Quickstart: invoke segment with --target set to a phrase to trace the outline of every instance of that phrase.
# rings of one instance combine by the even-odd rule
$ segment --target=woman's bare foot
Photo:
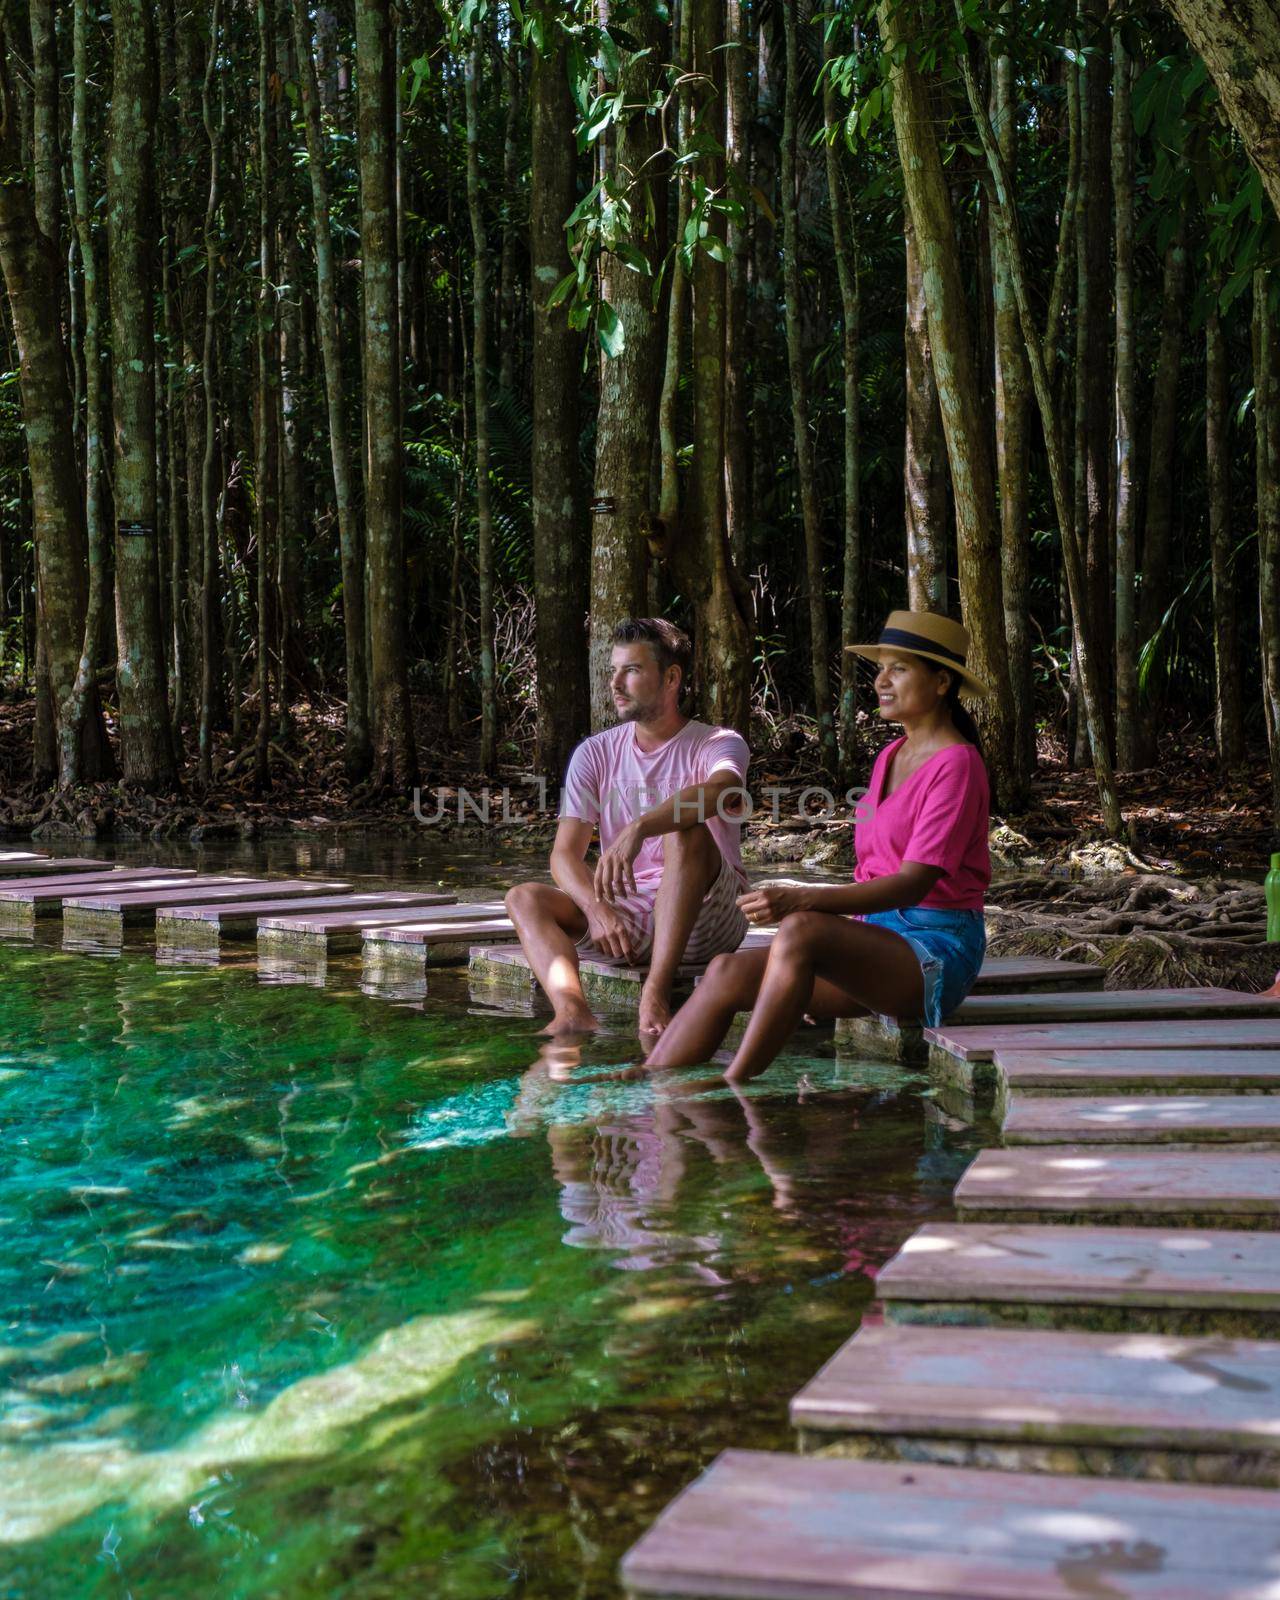
[[[661,1034],[671,1022],[671,1009],[667,998],[650,991],[647,985],[642,988],[639,1008],[638,1023],[638,1030],[641,1035],[655,1038]]]
[[[584,1005],[568,1007],[556,1012],[551,1021],[543,1028],[538,1031],[542,1034],[551,1037],[574,1034],[593,1033],[600,1030],[601,1025],[589,1008]]]

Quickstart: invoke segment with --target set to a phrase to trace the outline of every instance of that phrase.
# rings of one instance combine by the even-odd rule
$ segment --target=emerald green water
[[[336,972],[324,988],[263,983],[252,965],[161,971],[144,949],[111,961],[11,944],[0,948],[0,1594],[28,1596],[287,1596],[594,1597],[616,1595],[616,1559],[668,1499],[726,1444],[789,1447],[786,1400],[852,1330],[871,1295],[870,1273],[923,1218],[944,1213],[958,1159],[914,1085],[883,1069],[823,1054],[787,1058],[745,1096],[704,1075],[621,1082],[614,1071],[635,1049],[620,1031],[579,1059],[540,1057],[532,1019],[472,1007],[461,974],[433,975],[429,998],[414,1007],[359,993],[357,969]]]

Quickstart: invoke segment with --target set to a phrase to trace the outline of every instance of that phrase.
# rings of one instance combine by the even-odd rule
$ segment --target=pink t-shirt
[[[894,754],[906,740],[900,737],[881,750],[873,765],[867,794],[855,809],[856,882],[863,882],[897,873],[906,860],[939,867],[944,873],[919,905],[941,909],[981,909],[991,876],[988,840],[990,798],[986,768],[978,750],[969,743],[948,746],[928,759],[885,799],[882,792]]]
[[[732,771],[744,787],[750,752],[744,739],[733,730],[690,720],[679,732],[649,754],[637,745],[635,723],[624,722],[587,738],[572,752],[563,786],[560,815],[586,821],[599,828],[601,850],[607,849],[625,825],[686,787],[706,782],[716,772]],[[722,856],[745,887],[747,880],[740,854],[741,821],[732,816],[732,795],[723,797],[721,807],[710,806],[704,818]],[[661,879],[664,857],[664,836],[645,839],[633,867],[637,884],[655,885]]]

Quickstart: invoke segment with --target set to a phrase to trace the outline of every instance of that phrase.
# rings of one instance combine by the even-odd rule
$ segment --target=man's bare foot
[[[593,1033],[600,1030],[601,1025],[589,1008],[584,1006],[569,1008],[558,1012],[546,1026],[538,1031],[542,1034],[551,1037],[574,1034]]]
[[[664,1031],[671,1021],[671,1009],[666,998],[652,992],[646,985],[642,990],[639,1008],[638,1027],[639,1034],[656,1037]]]

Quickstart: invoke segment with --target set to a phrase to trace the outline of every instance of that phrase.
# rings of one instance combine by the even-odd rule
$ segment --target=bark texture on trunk
[[[920,254],[909,205],[904,207],[906,307],[905,314],[905,396],[904,485],[908,603],[911,609],[944,613],[947,609],[947,492],[945,442],[930,343]]]
[[[397,285],[395,179],[395,57],[391,0],[356,0],[356,20],[363,308],[366,516],[369,590],[370,685],[374,783],[380,789],[405,793],[417,782],[417,757],[407,674],[406,629],[406,578],[402,515],[402,457]]]
[[[958,569],[963,620],[970,636],[970,665],[994,690],[979,709],[993,787],[1001,807],[1016,806],[1022,794],[1013,758],[1007,641],[1005,637],[1000,562],[1000,539],[990,441],[986,432],[950,200],[924,84],[912,56],[915,7],[882,0],[879,13],[882,36],[890,53],[901,42],[892,70],[894,127],[921,266],[931,348],[946,441],[956,519]]]
[[[587,602],[587,542],[579,461],[581,341],[562,309],[547,311],[548,300],[568,266],[563,223],[575,205],[577,164],[572,103],[564,92],[565,52],[562,35],[544,4],[546,51],[533,50],[530,81],[531,119],[530,227],[532,332],[533,438],[531,500],[536,601],[537,717],[538,770],[553,779],[563,772],[572,749],[589,727],[585,637]]]
[[[254,788],[260,793],[270,786],[271,684],[271,652],[274,610],[271,578],[279,534],[279,337],[276,289],[276,243],[274,214],[275,122],[270,100],[275,68],[275,27],[274,0],[257,0],[256,13],[259,36],[257,130],[259,259],[261,282],[258,295],[256,337],[256,422],[255,509],[257,601],[256,671],[258,708],[254,761]]]
[[[1205,320],[1206,384],[1205,426],[1211,562],[1215,680],[1215,737],[1219,762],[1226,768],[1238,766],[1244,758],[1244,737],[1236,595],[1231,563],[1231,497],[1229,443],[1229,385],[1225,341],[1216,302]]]
[[[107,209],[113,366],[116,609],[121,758],[125,782],[156,790],[175,787],[176,773],[168,712],[157,539],[155,364],[153,313],[155,294],[154,250],[158,229],[155,201],[154,146],[157,95],[154,8],[145,0],[119,0],[113,9],[114,47],[107,169]]]
[[[1133,127],[1131,105],[1133,66],[1119,29],[1113,35],[1112,182],[1115,216],[1115,341],[1114,460],[1116,744],[1117,766],[1124,771],[1138,766],[1136,599],[1137,559],[1137,513],[1133,455],[1136,420],[1136,347],[1134,287]]]
[[[1264,716],[1270,762],[1273,848],[1280,848],[1280,353],[1277,349],[1277,320],[1269,302],[1270,274],[1261,268],[1254,273],[1253,342],[1255,389],[1256,467],[1259,561],[1259,618]]]

